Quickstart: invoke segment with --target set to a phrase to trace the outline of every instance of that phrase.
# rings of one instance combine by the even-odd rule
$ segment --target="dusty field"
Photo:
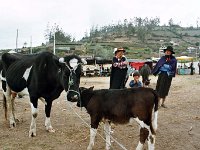
[[[0,98],[0,150],[54,150],[82,150],[86,149],[89,141],[89,128],[72,110],[74,110],[84,119],[86,123],[90,124],[90,119],[85,110],[83,109],[77,108],[75,103],[70,103],[73,109],[65,102],[65,93],[62,93],[59,99],[55,100],[53,104],[51,116],[52,124],[56,131],[55,133],[49,133],[45,131],[44,122],[45,117],[44,114],[44,104],[39,101],[39,115],[37,119],[37,136],[29,139],[28,134],[31,118],[29,102],[28,97],[20,99],[16,99],[16,111],[17,117],[20,121],[17,123],[17,127],[13,129],[9,129],[7,120],[5,122],[2,106],[2,101]],[[166,104],[169,107],[166,109],[162,108],[159,110],[158,127],[156,142],[156,149],[161,150],[200,150],[200,100],[199,96],[200,90],[200,75],[186,75],[184,76],[178,76],[173,79],[171,89]],[[112,135],[116,140],[122,144],[129,150],[133,150],[135,149],[139,139],[139,133],[138,126],[135,122],[134,124],[122,125],[112,125],[113,131],[114,131]],[[94,85],[96,89],[104,88],[108,88],[109,78],[105,77],[97,78],[81,78],[81,86],[89,87]],[[105,142],[100,136],[104,136],[103,131],[103,125],[101,124],[98,130],[99,135],[97,135],[94,150],[100,150],[105,149]],[[151,87],[155,89],[156,79],[158,78],[151,76]],[[121,149],[114,141],[112,144],[112,149],[117,150]],[[144,149],[147,149],[146,144]]]

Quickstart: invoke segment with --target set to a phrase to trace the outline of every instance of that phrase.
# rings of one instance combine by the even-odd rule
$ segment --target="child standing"
[[[134,74],[133,72],[133,79],[135,79],[130,81],[129,86],[133,88],[134,87],[142,87],[142,83],[140,80],[139,82],[140,74],[139,72],[135,72]]]

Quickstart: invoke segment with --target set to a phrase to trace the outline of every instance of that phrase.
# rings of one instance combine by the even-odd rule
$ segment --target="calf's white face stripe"
[[[30,71],[32,67],[32,65],[29,69],[28,67],[24,73],[23,77],[27,82],[28,76],[29,78]]]

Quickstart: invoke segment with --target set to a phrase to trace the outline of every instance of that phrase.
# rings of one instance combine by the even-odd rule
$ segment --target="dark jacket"
[[[126,59],[125,57],[122,57],[120,60],[115,57],[113,57],[113,62],[111,70],[110,83],[110,89],[120,89],[125,87],[125,81],[128,68],[127,70],[127,64],[125,63]]]
[[[172,73],[172,77],[175,77],[177,66],[177,61],[175,57],[171,55],[169,56],[165,56],[167,55],[163,56],[162,56],[160,60],[159,60],[155,66],[152,71],[152,73],[155,77],[159,72],[161,70],[159,70],[161,66],[164,66],[162,65],[167,64],[171,66],[172,67],[171,71]],[[170,58],[170,60],[166,60],[169,58]]]

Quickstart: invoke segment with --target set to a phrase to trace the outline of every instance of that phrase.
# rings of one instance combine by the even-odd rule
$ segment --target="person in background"
[[[133,80],[130,81],[129,86],[133,88],[136,87],[142,87],[142,83],[139,79],[140,77],[140,73],[136,71],[136,72],[133,73]]]
[[[200,76],[200,60],[198,63],[199,74]]]
[[[189,67],[191,71],[190,70],[190,75],[193,75],[194,73],[193,61],[192,63],[191,61],[190,66],[191,67]]]
[[[110,89],[120,89],[125,88],[125,81],[127,73],[127,68],[128,62],[125,56],[124,57],[125,49],[121,48],[115,48],[113,53],[116,55],[113,57],[111,70],[110,81]]]
[[[172,46],[169,46],[165,49],[164,50],[165,56],[162,56],[160,60],[159,60],[155,66],[152,71],[152,73],[154,76],[158,75],[157,83],[156,86],[156,90],[158,94],[159,98],[159,105],[162,107],[166,108],[166,105],[164,103],[166,99],[166,96],[168,96],[168,94],[171,84],[173,76],[174,78],[176,73],[177,67],[177,61],[173,54],[175,54],[175,53]],[[162,99],[162,103],[161,101]]]

